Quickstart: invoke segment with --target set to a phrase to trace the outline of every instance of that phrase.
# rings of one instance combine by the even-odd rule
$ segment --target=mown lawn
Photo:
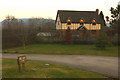
[[[79,55],[83,54],[86,55],[93,55],[108,56],[118,56],[118,48],[117,46],[107,47],[106,50],[101,50],[95,47],[95,45],[74,45],[76,44],[71,45],[57,44],[35,44],[37,45],[32,45],[26,46],[25,50],[23,47],[14,48],[5,50],[2,51],[6,51],[11,53],[16,51],[20,53],[33,54],[56,54],[60,55],[58,54],[71,55]]]
[[[78,68],[73,68],[68,66],[64,66],[56,64],[49,63],[45,62],[35,61],[28,60],[26,63],[26,70],[21,72],[21,73],[18,72],[18,68],[17,61],[14,59],[3,59],[2,66],[2,77],[5,78],[107,78],[107,77],[96,73],[83,70],[77,69]],[[45,65],[45,64],[49,64],[50,65]]]

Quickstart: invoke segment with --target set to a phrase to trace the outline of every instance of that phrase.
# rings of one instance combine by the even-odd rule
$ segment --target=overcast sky
[[[70,10],[87,11],[94,11],[98,8],[101,12],[102,10],[105,16],[108,16],[106,15],[110,16],[110,11],[108,10],[112,7],[114,7],[115,8],[120,0],[0,0],[0,21],[2,21],[7,15],[11,15],[16,17],[17,18],[23,18],[40,17],[46,18],[51,17],[53,19],[55,19],[56,18],[57,10]]]

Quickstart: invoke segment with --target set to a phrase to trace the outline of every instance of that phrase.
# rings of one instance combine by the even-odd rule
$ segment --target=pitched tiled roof
[[[58,10],[57,15],[58,17],[58,13],[59,14],[61,22],[63,23],[66,22],[66,21],[69,17],[71,19],[73,23],[76,22],[78,22],[79,24],[81,17],[85,22],[86,23],[92,23],[92,19],[93,21],[94,17],[97,23],[101,23],[100,17],[99,16],[96,11],[77,11],[63,10]]]

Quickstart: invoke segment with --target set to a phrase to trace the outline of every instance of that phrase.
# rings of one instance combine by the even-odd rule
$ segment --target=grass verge
[[[25,47],[27,48],[20,47],[14,48],[3,50],[3,52],[9,52],[11,53],[16,52],[30,54],[53,54],[62,55],[60,54],[65,55],[82,55],[80,54],[89,55],[93,55],[108,56],[118,56],[118,48],[117,46],[107,47],[106,50],[100,50],[93,45],[74,45],[76,44],[70,45],[56,44],[38,44],[34,45],[30,45]]]
[[[3,67],[2,72],[2,77],[5,78],[105,78],[105,76],[92,72],[87,71],[78,69],[76,68],[71,67],[67,66],[64,66],[56,64],[49,63],[45,62],[35,61],[28,60],[26,63],[26,70],[21,72],[21,73],[18,72],[18,68],[17,61],[14,59],[3,59],[3,60],[2,64],[3,62],[2,69]],[[45,64],[49,64],[50,65],[45,65]]]

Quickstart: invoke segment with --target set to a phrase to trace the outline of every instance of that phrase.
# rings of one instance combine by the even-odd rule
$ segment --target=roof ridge
[[[71,10],[57,10],[60,12],[97,12],[95,11],[83,11]]]

